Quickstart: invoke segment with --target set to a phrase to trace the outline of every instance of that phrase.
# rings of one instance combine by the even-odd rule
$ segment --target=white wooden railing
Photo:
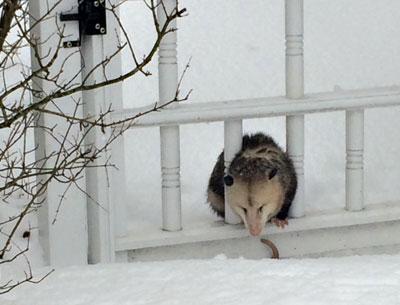
[[[111,173],[110,184],[100,170],[88,169],[86,173],[86,190],[92,197],[85,200],[89,203],[86,215],[79,199],[69,208],[71,217],[56,228],[47,222],[38,223],[40,228],[49,238],[44,247],[49,254],[49,262],[67,264],[85,263],[89,243],[89,262],[102,262],[126,260],[128,250],[177,244],[245,237],[248,233],[239,226],[218,226],[189,232],[182,227],[180,169],[180,139],[179,128],[181,124],[224,121],[225,166],[228,167],[236,152],[240,149],[242,141],[242,119],[286,116],[287,150],[294,163],[298,178],[298,189],[290,215],[295,218],[284,232],[298,232],[306,230],[381,223],[400,219],[400,205],[382,205],[356,213],[364,208],[363,160],[364,142],[364,109],[400,105],[400,87],[372,88],[373,89],[304,94],[303,43],[303,0],[285,0],[286,50],[286,96],[211,102],[196,104],[172,104],[166,109],[139,117],[132,128],[160,126],[162,189],[162,231],[155,228],[156,233],[131,236],[127,230],[126,210],[127,200],[124,188],[125,174],[123,137],[114,143],[109,152],[120,171]],[[346,211],[305,217],[304,180],[304,114],[333,111],[346,111]],[[174,97],[178,84],[177,31],[172,31],[161,42],[159,52],[159,99],[162,104]],[[113,121],[130,117],[148,108],[122,109],[121,83],[113,86],[83,93],[84,112],[96,114],[112,100],[115,111],[112,115]],[[108,24],[108,34],[104,36],[85,37],[81,50],[86,61],[83,73],[88,71],[117,45],[118,38],[114,29],[119,28],[115,22]],[[65,234],[87,220],[89,234],[80,228],[79,234],[69,236],[72,241],[79,235],[76,258],[66,257],[63,245],[65,239],[57,239],[58,232]],[[374,228],[375,240],[384,240],[390,244],[398,234],[389,236],[384,227]],[[226,212],[225,223],[236,224],[240,220],[225,202]],[[110,72],[119,75],[120,71],[120,62],[117,57]],[[175,8],[176,0],[163,0],[167,11]],[[60,194],[60,188],[54,187],[48,193],[49,199]],[[353,234],[354,245],[370,236]],[[105,75],[99,73],[92,75],[93,81],[101,81]],[[164,11],[160,8],[158,15],[161,24],[165,21]],[[101,142],[103,136],[100,132],[93,135],[95,142]],[[102,202],[102,207],[92,203],[94,199]],[[48,211],[53,208],[53,201],[49,200]],[[279,231],[271,227],[268,232],[273,234]],[[40,27],[41,32],[47,31],[47,27]],[[176,27],[176,21],[169,26]],[[90,236],[85,241],[85,234]],[[391,227],[392,231],[399,227]],[[44,214],[50,214],[44,209]],[[361,242],[360,246],[368,244]]]
[[[394,87],[364,90],[341,91],[304,95],[303,40],[303,0],[285,0],[286,46],[286,97],[274,97],[178,105],[139,118],[133,128],[152,126],[160,126],[161,146],[163,229],[169,231],[177,231],[182,229],[181,217],[179,129],[179,124],[224,121],[225,166],[228,167],[235,154],[241,148],[242,134],[242,119],[281,116],[287,116],[287,150],[293,161],[298,178],[298,188],[291,212],[291,216],[297,218],[305,215],[304,185],[304,114],[346,110],[346,209],[350,211],[363,210],[363,174],[364,127],[363,120],[365,108],[382,107],[400,104],[400,88]],[[159,60],[159,81],[160,103],[173,99],[177,85],[177,42],[176,31],[167,35],[160,45]],[[113,114],[115,120],[124,119],[148,108],[140,108],[124,109]],[[225,222],[232,225],[240,222],[239,217],[225,203],[226,212]],[[175,0],[164,0],[171,11],[175,4]],[[162,11],[160,17],[163,22]],[[170,27],[176,27],[175,23]]]

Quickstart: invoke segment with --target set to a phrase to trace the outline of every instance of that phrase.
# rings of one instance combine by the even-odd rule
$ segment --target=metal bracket
[[[81,46],[82,35],[102,35],[106,34],[107,30],[106,25],[106,15],[105,0],[78,0],[78,13],[60,13],[60,21],[79,21],[79,39],[71,41],[65,41],[62,45],[67,48],[73,47],[77,47]]]

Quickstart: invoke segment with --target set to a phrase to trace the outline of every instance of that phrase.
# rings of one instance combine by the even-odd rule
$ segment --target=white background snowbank
[[[1,305],[151,305],[205,305],[209,304],[228,305],[256,305],[267,304],[282,305],[395,305],[400,304],[400,256],[370,256],[337,258],[269,260],[267,259],[255,261],[240,259],[227,259],[221,255],[211,260],[198,260],[102,265],[61,269],[44,282],[38,286],[26,286],[11,297],[17,299],[8,302],[0,299]]]

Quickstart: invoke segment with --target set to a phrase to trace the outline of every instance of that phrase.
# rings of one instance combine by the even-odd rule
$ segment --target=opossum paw
[[[288,226],[288,219],[284,219],[284,220],[276,218],[272,218],[271,221],[271,223],[275,224],[278,227],[283,229],[287,224]]]

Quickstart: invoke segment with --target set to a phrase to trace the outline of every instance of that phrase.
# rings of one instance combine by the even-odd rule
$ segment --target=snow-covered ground
[[[256,261],[240,259],[227,259],[221,255],[211,260],[198,260],[121,264],[75,267],[57,270],[50,278],[38,286],[28,285],[13,295],[8,296],[9,301],[0,298],[1,305],[145,305],[196,305],[216,304],[223,305],[262,305],[266,304],[287,305],[400,305],[400,256],[368,256],[335,258],[272,260],[267,259]]]

